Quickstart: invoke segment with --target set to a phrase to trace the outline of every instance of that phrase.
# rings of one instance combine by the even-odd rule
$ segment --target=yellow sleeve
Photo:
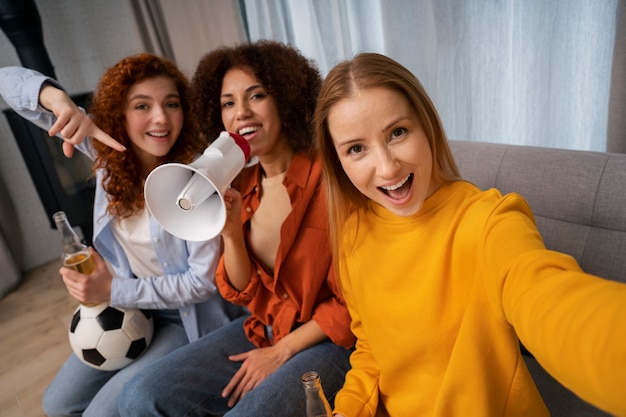
[[[347,374],[343,388],[336,395],[334,403],[334,412],[351,417],[371,417],[375,416],[378,403],[378,383],[379,371],[375,362],[370,353],[366,336],[363,330],[358,312],[350,290],[350,280],[345,267],[345,260],[341,260],[340,265],[341,288],[351,317],[351,329],[356,338],[356,348],[350,357],[351,369]]]
[[[565,386],[587,401],[611,413],[618,415],[626,415],[624,392],[626,385],[626,284],[600,278],[584,273],[572,257],[546,249],[535,226],[532,214],[525,201],[517,195],[507,195],[489,216],[484,233],[483,252],[480,256],[487,290],[496,310],[512,325],[521,341],[549,373]]]

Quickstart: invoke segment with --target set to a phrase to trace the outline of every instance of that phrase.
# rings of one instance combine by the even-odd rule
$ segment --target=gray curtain
[[[611,112],[616,105],[612,100],[625,100],[612,84],[623,83],[623,63],[621,75],[616,68],[620,55],[614,60],[614,51],[620,44],[616,30],[624,32],[616,22],[618,15],[618,0],[569,0],[563,3],[544,0],[505,1],[483,0],[282,0],[263,2],[244,0],[245,14],[251,40],[270,38],[290,43],[315,60],[324,74],[341,59],[346,59],[361,51],[382,52],[403,63],[419,77],[438,108],[450,138],[492,142],[602,151],[607,149],[607,121],[609,117],[609,98],[611,94]],[[625,118],[622,113],[617,118],[622,124]],[[618,132],[623,135],[623,125]]]
[[[145,51],[166,57],[175,62],[175,55],[170,40],[162,8],[159,0],[131,0],[130,3],[136,21],[139,34],[144,45]]]
[[[618,153],[626,153],[626,1],[620,0],[618,8],[617,15],[615,41],[612,69],[608,121],[607,146],[607,151]]]
[[[223,0],[217,1],[195,0],[186,0],[182,2],[163,0],[131,0],[130,5],[143,50],[167,57],[176,63],[182,71],[191,77],[195,71],[198,62],[206,53],[220,46],[234,44],[247,40],[243,18],[243,12],[240,7],[240,0]]]

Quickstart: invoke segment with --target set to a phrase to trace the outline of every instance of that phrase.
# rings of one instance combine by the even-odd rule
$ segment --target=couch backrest
[[[572,255],[586,272],[610,279],[626,282],[626,155],[605,153],[462,141],[451,141],[450,145],[462,176],[482,189],[497,188],[503,193],[517,192],[527,200],[533,210],[538,228],[543,237],[547,248]]]

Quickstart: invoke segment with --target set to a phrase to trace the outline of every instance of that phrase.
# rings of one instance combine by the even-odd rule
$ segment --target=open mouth
[[[245,137],[248,135],[250,135],[260,130],[261,128],[261,126],[247,126],[249,127],[245,127],[239,130],[237,133],[242,136]]]
[[[162,138],[167,136],[171,133],[168,131],[166,132],[147,132],[147,135],[153,137],[158,138]]]
[[[378,187],[379,190],[388,196],[393,199],[400,199],[406,196],[410,190],[413,182],[414,175],[411,173],[396,184],[391,185],[383,187]]]

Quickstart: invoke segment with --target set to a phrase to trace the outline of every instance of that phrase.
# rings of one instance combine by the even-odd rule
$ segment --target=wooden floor
[[[60,261],[53,261],[25,273],[19,287],[0,300],[0,417],[39,417],[44,416],[41,405],[43,392],[71,351],[67,334],[68,327],[72,313],[78,304],[67,292],[58,272]]]

